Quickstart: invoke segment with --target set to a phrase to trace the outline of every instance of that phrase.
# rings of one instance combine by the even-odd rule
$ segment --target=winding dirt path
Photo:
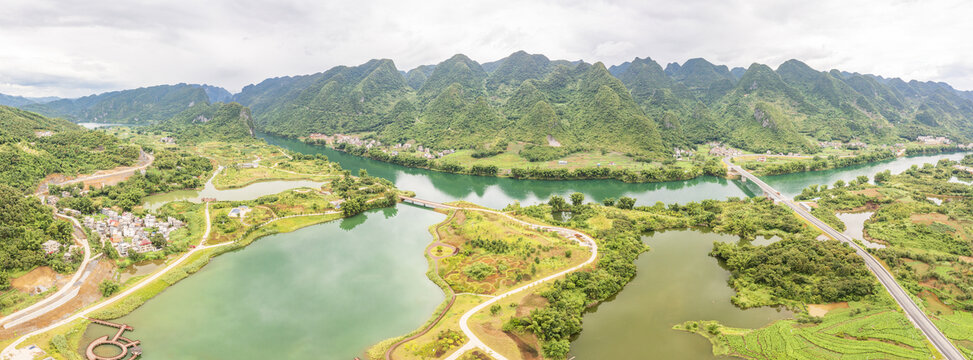
[[[520,224],[536,230],[555,231],[569,238],[574,238],[591,249],[591,256],[583,263],[557,273],[535,281],[498,295],[474,307],[462,315],[459,322],[460,328],[469,340],[461,347],[444,360],[456,360],[462,355],[475,349],[481,350],[496,360],[507,360],[507,358],[483,343],[470,328],[468,322],[473,315],[482,310],[505,298],[587,267],[597,259],[598,255],[597,243],[589,235],[573,229],[531,223],[514,217],[504,212],[486,209],[467,207],[460,207],[409,197],[399,196],[403,199],[415,204],[444,209],[479,211],[503,216]]]

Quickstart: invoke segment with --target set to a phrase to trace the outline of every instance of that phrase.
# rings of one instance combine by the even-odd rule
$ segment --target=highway
[[[741,167],[732,163],[732,156],[722,159],[729,169],[757,185],[772,199],[786,205],[803,218],[833,238],[846,243],[864,260],[868,268],[903,310],[909,319],[926,337],[945,358],[951,360],[961,360],[966,359],[950,340],[941,332],[897,282],[892,274],[877,260],[850,238],[842,233],[837,231],[811,214],[806,209],[781,195],[778,191]]]

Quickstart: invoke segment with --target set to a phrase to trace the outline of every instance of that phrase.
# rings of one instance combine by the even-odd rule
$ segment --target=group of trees
[[[71,236],[72,227],[69,222],[55,219],[50,208],[43,206],[35,197],[24,197],[22,191],[0,183],[0,272],[6,273],[29,269],[38,266],[50,265],[57,272],[65,272],[74,269],[81,260],[80,256],[71,256],[67,262],[63,256],[65,249],[73,243]],[[48,240],[54,240],[62,244],[62,251],[49,255],[42,251],[41,244]],[[2,281],[0,288],[9,286],[8,281]]]
[[[875,281],[862,260],[848,245],[835,241],[820,241],[808,236],[794,236],[784,241],[779,241],[766,246],[755,246],[747,244],[715,243],[711,255],[721,260],[732,274],[731,282],[735,288],[744,289],[755,286],[769,291],[774,297],[806,303],[825,303],[860,300],[864,297],[875,293]],[[742,306],[767,305],[736,302]]]
[[[874,292],[874,281],[859,257],[845,243],[814,241],[814,233],[786,208],[765,198],[716,200],[666,205],[660,202],[650,206],[638,205],[633,198],[605,199],[602,206],[584,204],[583,194],[572,194],[570,204],[561,196],[552,196],[547,204],[524,207],[510,206],[507,210],[550,221],[550,211],[571,210],[574,214],[566,226],[592,229],[587,220],[599,214],[611,219],[611,228],[596,230],[593,234],[598,241],[600,258],[594,270],[571,273],[563,280],[555,281],[551,288],[541,294],[551,305],[533,311],[526,317],[513,318],[504,325],[505,331],[530,331],[540,339],[545,357],[560,359],[566,354],[571,336],[581,331],[582,311],[618,292],[635,275],[634,259],[646,249],[640,238],[644,232],[689,227],[702,227],[751,239],[758,235],[785,237],[781,241],[765,247],[717,243],[712,254],[727,263],[734,280],[731,284],[739,291],[764,291],[772,293],[774,303],[755,304],[754,306],[798,302],[842,301],[860,299]]]
[[[133,164],[138,157],[139,151],[137,146],[122,143],[115,137],[96,131],[90,131],[71,125],[49,136],[35,137],[33,133],[23,137],[13,134],[0,135],[0,182],[14,187],[22,191],[32,191],[44,177],[50,174],[58,173],[70,176]],[[5,114],[0,108],[0,117]],[[29,114],[35,118],[37,114]]]
[[[100,188],[92,188],[86,197],[97,199],[102,207],[117,206],[127,211],[141,204],[145,196],[155,193],[160,193],[183,189],[195,189],[203,186],[207,175],[213,171],[213,166],[208,159],[184,151],[156,150],[154,154],[156,161],[143,174],[139,172],[116,185],[107,185]],[[66,204],[73,206],[79,202],[87,203],[84,199],[69,200]],[[84,207],[84,209],[74,209],[87,213],[86,209],[94,211],[95,207]]]
[[[817,156],[808,160],[792,160],[784,162],[763,164],[754,161],[743,165],[750,170],[758,170],[761,175],[775,175],[808,171],[814,171],[838,168],[867,163],[895,158],[895,153],[891,150],[883,149],[864,154],[847,157],[840,157],[833,155],[824,158]]]
[[[589,151],[590,147],[579,145],[557,147],[542,145],[537,145],[529,144],[519,151],[519,156],[531,162],[536,162],[549,161],[563,158],[568,155],[578,152]]]

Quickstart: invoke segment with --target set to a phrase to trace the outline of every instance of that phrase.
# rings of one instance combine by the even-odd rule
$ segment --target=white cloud
[[[356,65],[373,58],[392,58],[401,69],[442,61],[455,53],[463,53],[481,62],[496,60],[520,49],[558,59],[601,61],[609,65],[648,55],[663,64],[698,57],[733,67],[759,62],[773,66],[794,57],[820,70],[837,69],[911,79],[945,81],[960,89],[973,89],[973,48],[965,37],[973,32],[973,23],[966,18],[973,13],[973,3],[958,0],[928,1],[865,1],[825,0],[806,2],[758,0],[604,1],[416,1],[384,0],[355,2],[224,0],[200,2],[180,0],[120,2],[99,0],[81,2],[22,0],[7,0],[0,17],[0,92],[31,96],[78,96],[102,91],[178,82],[209,83],[237,91],[244,85],[274,76],[314,73],[338,65]]]

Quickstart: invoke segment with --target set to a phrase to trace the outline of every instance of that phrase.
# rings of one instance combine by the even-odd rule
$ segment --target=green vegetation
[[[784,304],[794,307],[802,303],[827,303],[845,301],[856,301],[877,292],[872,274],[865,268],[863,260],[847,245],[834,241],[819,241],[807,236],[802,236],[764,246],[756,246],[745,244],[714,243],[714,248],[710,254],[723,262],[732,275],[730,280],[731,286],[738,290],[732,301],[743,308],[749,307]]]
[[[580,146],[624,152],[635,157],[661,160],[675,148],[690,149],[713,140],[751,151],[820,153],[819,141],[889,145],[913,140],[920,135],[944,135],[963,142],[971,140],[970,100],[946,84],[886,79],[853,73],[817,71],[796,60],[787,61],[775,70],[760,64],[731,70],[699,58],[664,68],[651,59],[638,59],[606,69],[603,65],[552,60],[520,51],[486,67],[460,54],[433,66],[423,66],[402,75],[390,60],[373,60],[359,66],[342,66],[314,75],[270,79],[244,89],[235,99],[253,108],[258,129],[295,138],[313,133],[370,133],[388,144],[411,140],[436,149],[473,149],[479,158],[497,152],[496,142],[523,142],[533,145],[525,154],[528,159],[548,159]],[[548,136],[564,146],[560,148],[548,146]]]
[[[550,204],[522,207],[518,204],[509,206],[505,210],[554,224],[587,230],[598,241],[600,257],[594,270],[575,272],[541,290],[540,294],[550,305],[530,311],[528,316],[508,318],[503,329],[513,333],[532,332],[541,342],[545,358],[563,358],[567,351],[569,339],[581,331],[582,313],[589,307],[617,293],[636,273],[634,261],[640,253],[648,250],[641,240],[643,232],[692,227],[702,227],[751,239],[757,236],[781,236],[782,240],[762,251],[748,245],[718,246],[713,252],[731,259],[737,269],[734,285],[741,291],[747,286],[747,302],[752,306],[784,304],[794,306],[802,299],[821,295],[808,293],[819,287],[839,286],[841,290],[824,296],[844,298],[860,298],[870,293],[874,284],[861,262],[847,246],[834,242],[822,242],[813,240],[817,233],[802,222],[786,208],[764,198],[720,201],[708,200],[698,203],[644,206],[636,206],[634,199],[624,198],[612,207],[592,204],[569,205],[562,198],[552,197]],[[769,271],[758,280],[747,280],[743,268],[761,263]],[[568,221],[558,221],[551,213],[560,210],[570,210],[573,215]],[[800,259],[787,263],[780,262],[782,253],[798,251]],[[866,275],[864,282],[849,281],[845,276],[850,274],[857,276]],[[772,293],[775,286],[787,286],[792,291]],[[811,264],[816,261],[825,261],[821,264]]]
[[[573,241],[567,240],[555,234],[529,229],[502,216],[494,214],[468,210],[460,210],[435,229],[437,238],[442,242],[458,249],[456,254],[442,259],[439,266],[439,275],[453,291],[460,293],[470,292],[484,294],[496,293],[534,279],[542,277],[561,269],[586,260],[567,256],[569,252],[579,248]]]
[[[180,84],[176,85],[162,85],[143,88],[110,92],[73,99],[63,99],[47,103],[26,105],[24,108],[47,116],[64,118],[76,122],[116,123],[131,124],[148,124],[168,119],[196,104],[210,103],[210,99],[207,93],[208,88],[195,85]]]
[[[192,144],[207,141],[222,141],[226,142],[247,140],[253,137],[253,123],[249,109],[237,103],[217,103],[213,104],[199,103],[168,120],[157,125],[150,127],[147,131],[165,131],[173,134],[176,141]]]
[[[137,147],[123,143],[116,138],[96,131],[89,131],[62,120],[51,119],[32,113],[7,107],[0,106],[0,182],[25,192],[32,191],[45,176],[56,173],[72,176],[134,163],[139,153]]]
[[[753,159],[746,159],[738,162],[739,165],[759,176],[770,175],[775,175],[799,172],[824,170],[844,167],[884,160],[895,159],[895,152],[887,149],[882,149],[876,151],[841,157],[834,155],[830,155],[826,157],[816,156],[812,158],[802,158],[798,159],[767,157],[765,161],[756,161]]]
[[[673,328],[699,334],[712,341],[714,354],[750,359],[866,359],[883,358],[906,359],[928,359],[934,357],[924,338],[903,315],[895,310],[895,304],[885,295],[879,300],[852,303],[850,308],[829,311],[823,318],[800,318],[796,320],[782,320],[760,329],[743,329],[727,327],[713,321],[690,321]]]
[[[127,179],[115,185],[105,185],[99,188],[92,188],[86,193],[82,192],[82,184],[63,186],[52,186],[48,189],[54,193],[61,191],[69,191],[73,196],[59,201],[58,206],[64,208],[71,208],[90,215],[103,207],[112,207],[116,206],[124,210],[129,211],[142,204],[144,197],[152,194],[184,189],[193,189],[200,188],[204,185],[206,176],[213,172],[213,167],[209,160],[185,151],[180,151],[160,149],[154,152],[155,160],[151,166],[143,174],[138,172]]]
[[[55,271],[64,273],[75,270],[82,257],[72,256],[70,261],[65,261],[64,255],[68,246],[73,244],[71,223],[55,219],[50,208],[43,206],[35,197],[24,197],[23,193],[9,186],[0,184],[0,281],[0,290],[7,290],[10,286],[8,273],[23,272],[39,266],[51,266]],[[55,240],[62,245],[62,250],[48,255],[42,251],[41,244],[49,240]]]

